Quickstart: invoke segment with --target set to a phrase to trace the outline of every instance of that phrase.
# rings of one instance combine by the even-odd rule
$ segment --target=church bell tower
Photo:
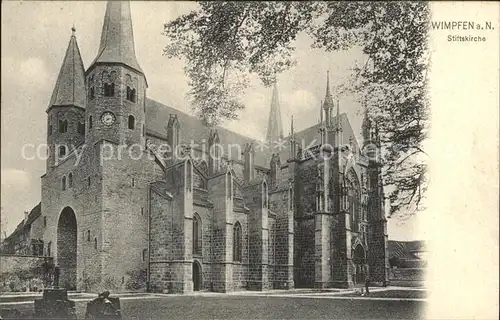
[[[70,40],[51,98],[47,111],[48,119],[47,132],[48,157],[46,162],[47,166],[47,173],[51,170],[74,149],[83,143],[85,138],[85,108],[86,104],[85,89],[84,67],[78,46],[75,34],[76,30],[73,26]]]
[[[129,1],[108,1],[105,14],[101,37],[100,46],[96,57],[86,72],[87,98],[86,122],[87,132],[87,140],[91,145],[101,140],[106,140],[114,144],[125,145],[139,144],[144,147],[145,141],[145,101],[147,85],[146,77],[136,58]]]

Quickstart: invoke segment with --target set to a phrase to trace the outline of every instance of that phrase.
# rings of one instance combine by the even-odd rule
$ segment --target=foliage
[[[199,9],[181,16],[165,25],[164,33],[170,41],[163,52],[168,58],[185,58],[185,71],[189,79],[191,88],[189,95],[193,108],[206,124],[215,125],[226,119],[235,119],[243,106],[240,99],[248,83],[248,73],[257,74],[266,87],[272,83],[276,74],[291,68],[295,63],[292,57],[294,41],[299,33],[306,32],[313,40],[313,47],[329,51],[344,50],[357,46],[362,48],[367,58],[365,64],[353,69],[353,77],[341,87],[335,90],[337,94],[355,94],[366,106],[370,117],[377,127],[382,145],[385,183],[389,191],[390,213],[419,210],[426,184],[425,178],[426,166],[421,157],[423,153],[421,145],[426,136],[428,124],[428,102],[426,98],[426,73],[428,66],[427,34],[429,15],[427,2],[199,2]]]
[[[103,282],[103,288],[106,290],[115,290],[119,288],[117,280],[112,276],[109,276],[105,278]]]
[[[126,283],[126,288],[130,290],[138,290],[143,289],[146,287],[147,277],[147,269],[142,269],[140,270],[136,270],[128,272],[127,274],[129,277]]]

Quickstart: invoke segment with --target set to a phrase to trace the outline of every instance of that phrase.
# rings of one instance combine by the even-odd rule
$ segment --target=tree
[[[389,191],[390,215],[397,213],[416,212],[420,208],[426,186],[426,166],[422,158],[425,153],[422,149],[428,126],[428,102],[426,98],[428,60],[427,35],[429,20],[429,8],[426,2],[204,2],[200,2],[198,9],[165,24],[164,33],[170,41],[163,52],[168,58],[185,58],[185,69],[191,88],[189,96],[193,109],[207,125],[215,125],[226,119],[236,119],[240,110],[245,108],[239,99],[248,84],[248,73],[257,74],[265,86],[271,85],[276,74],[291,68],[295,62],[292,58],[294,41],[299,33],[305,32],[314,40],[313,47],[323,49],[328,52],[360,46],[367,57],[366,64],[353,69],[353,78],[336,92],[356,94],[366,107],[368,115],[377,128],[382,145],[384,169],[384,183]]]
[[[5,218],[4,211],[3,207],[0,207],[0,245],[6,237],[6,233],[5,229],[7,224],[7,219]]]

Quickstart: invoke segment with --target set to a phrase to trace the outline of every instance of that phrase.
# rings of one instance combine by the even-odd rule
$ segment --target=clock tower
[[[120,145],[145,145],[145,101],[147,85],[145,75],[136,59],[130,9],[130,3],[119,1],[109,1],[106,8],[99,50],[96,57],[86,72],[87,99],[86,122],[87,133],[86,140],[91,145],[103,140]]]

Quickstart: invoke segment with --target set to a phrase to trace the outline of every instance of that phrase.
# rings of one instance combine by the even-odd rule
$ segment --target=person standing
[[[369,275],[368,268],[366,268],[365,275],[365,296],[368,296],[369,292],[369,285],[370,279]]]

